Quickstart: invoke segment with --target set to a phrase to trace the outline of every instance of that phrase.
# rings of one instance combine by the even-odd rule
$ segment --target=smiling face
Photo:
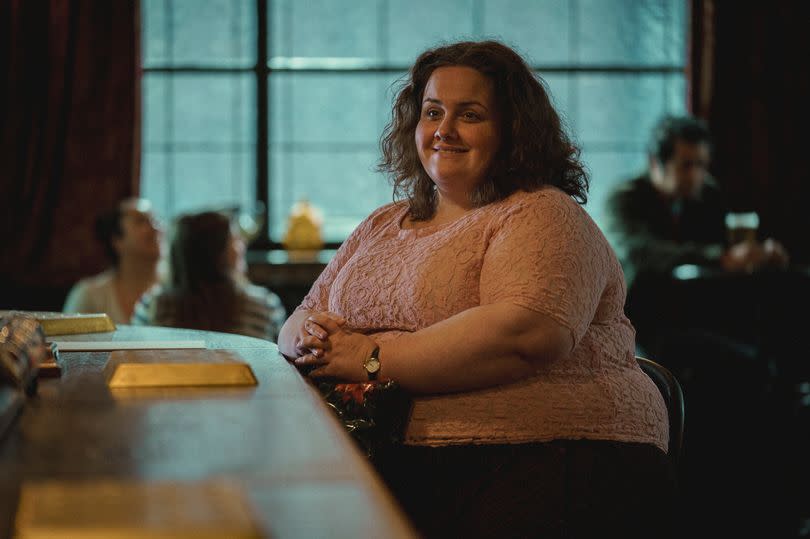
[[[500,116],[497,106],[493,82],[480,72],[472,68],[460,66],[439,67],[433,72],[425,88],[422,100],[422,108],[415,134],[416,145],[422,165],[441,193],[458,192],[469,194],[486,179],[500,145]]]

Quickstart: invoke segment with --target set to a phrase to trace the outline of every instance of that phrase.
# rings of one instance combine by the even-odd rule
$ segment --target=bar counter
[[[201,482],[225,478],[243,491],[266,537],[414,537],[415,533],[382,482],[313,388],[279,355],[275,344],[258,339],[220,333],[148,327],[120,326],[115,332],[56,337],[52,340],[145,341],[181,341],[204,340],[207,348],[236,351],[252,368],[259,385],[246,387],[148,388],[108,389],[102,370],[111,352],[61,352],[62,376],[40,379],[37,395],[27,399],[21,413],[0,442],[0,537],[11,537],[22,485],[55,480],[67,486],[110,480],[136,484]]]

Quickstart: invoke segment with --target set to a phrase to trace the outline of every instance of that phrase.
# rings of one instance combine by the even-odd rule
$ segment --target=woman
[[[278,296],[261,287],[250,284],[244,276],[244,242],[227,216],[217,212],[204,212],[181,217],[176,224],[170,248],[170,284],[144,296],[136,308],[133,323],[197,329],[235,333],[273,340],[277,337],[279,328],[286,314]]]
[[[100,216],[96,222],[96,234],[112,264],[111,268],[100,274],[80,280],[69,292],[63,308],[63,312],[106,313],[114,323],[121,324],[129,323],[137,300],[158,281],[158,267],[161,257],[162,230],[151,210],[151,204],[145,199],[130,198],[123,201],[112,210]]]
[[[278,343],[282,353],[315,378],[328,377],[352,382],[392,379],[415,394],[430,394],[416,398],[406,434],[406,446],[381,465],[381,470],[416,523],[427,536],[530,535],[536,536],[647,535],[653,522],[658,536],[666,527],[670,490],[665,406],[656,388],[634,360],[634,330],[623,313],[625,286],[618,260],[599,230],[577,202],[585,203],[588,183],[576,149],[568,139],[543,87],[517,53],[497,42],[462,42],[426,51],[417,60],[395,102],[393,116],[382,140],[382,168],[392,176],[396,192],[406,199],[377,209],[351,234],[282,329]]]

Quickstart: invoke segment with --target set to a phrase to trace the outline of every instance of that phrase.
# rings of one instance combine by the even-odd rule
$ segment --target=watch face
[[[371,358],[366,361],[364,366],[367,372],[372,373],[377,372],[380,368],[380,363],[378,359],[374,358]]]

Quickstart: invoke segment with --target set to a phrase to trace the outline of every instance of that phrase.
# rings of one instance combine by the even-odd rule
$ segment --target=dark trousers
[[[644,444],[581,440],[563,440],[546,443],[431,448],[401,446],[379,456],[376,462],[382,475],[419,531],[426,537],[540,537],[544,538],[639,537],[672,537],[674,526],[675,479],[669,459],[660,449]]]

